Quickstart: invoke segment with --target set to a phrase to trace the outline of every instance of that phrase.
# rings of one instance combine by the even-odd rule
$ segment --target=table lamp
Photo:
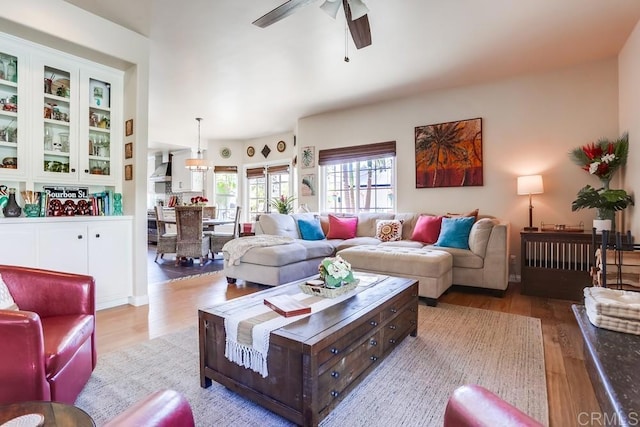
[[[537,227],[533,227],[532,214],[533,208],[531,194],[541,194],[544,192],[542,176],[540,175],[530,175],[526,176],[521,176],[517,178],[517,195],[529,195],[529,226],[524,228],[525,231],[536,231],[539,229]]]

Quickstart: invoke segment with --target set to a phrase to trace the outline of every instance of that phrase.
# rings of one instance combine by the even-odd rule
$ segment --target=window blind
[[[360,161],[388,157],[396,155],[396,141],[385,142],[345,147],[321,150],[318,153],[318,164],[321,166],[344,163],[354,161]]]

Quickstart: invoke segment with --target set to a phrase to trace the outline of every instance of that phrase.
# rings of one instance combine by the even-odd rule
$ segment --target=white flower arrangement
[[[326,258],[320,263],[319,268],[320,278],[324,280],[326,288],[337,288],[355,281],[350,264],[341,257],[337,256],[332,258]]]

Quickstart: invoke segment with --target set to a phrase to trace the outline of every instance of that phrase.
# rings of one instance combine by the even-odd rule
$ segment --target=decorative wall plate
[[[277,143],[277,148],[278,152],[284,152],[286,148],[286,143],[282,140]]]
[[[226,159],[230,157],[231,155],[231,151],[228,147],[224,147],[220,150],[220,154],[222,158]]]
[[[253,146],[249,146],[247,149],[247,154],[249,157],[253,157],[255,153],[255,148]]]

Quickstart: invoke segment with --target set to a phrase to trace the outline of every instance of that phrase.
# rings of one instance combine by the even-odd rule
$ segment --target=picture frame
[[[314,196],[316,193],[316,174],[307,174],[302,175],[301,196]]]
[[[126,164],[124,170],[125,180],[129,181],[133,179],[133,165],[129,164],[127,166]]]
[[[302,147],[301,154],[301,161],[303,169],[311,168],[315,168],[315,146],[306,146]]]
[[[415,168],[416,188],[483,186],[482,118],[469,119],[415,127]]]
[[[133,119],[130,119],[125,122],[125,136],[130,136],[132,135],[134,131],[133,129],[134,124]]]
[[[125,144],[125,159],[129,159],[133,157],[133,143],[131,142]]]

